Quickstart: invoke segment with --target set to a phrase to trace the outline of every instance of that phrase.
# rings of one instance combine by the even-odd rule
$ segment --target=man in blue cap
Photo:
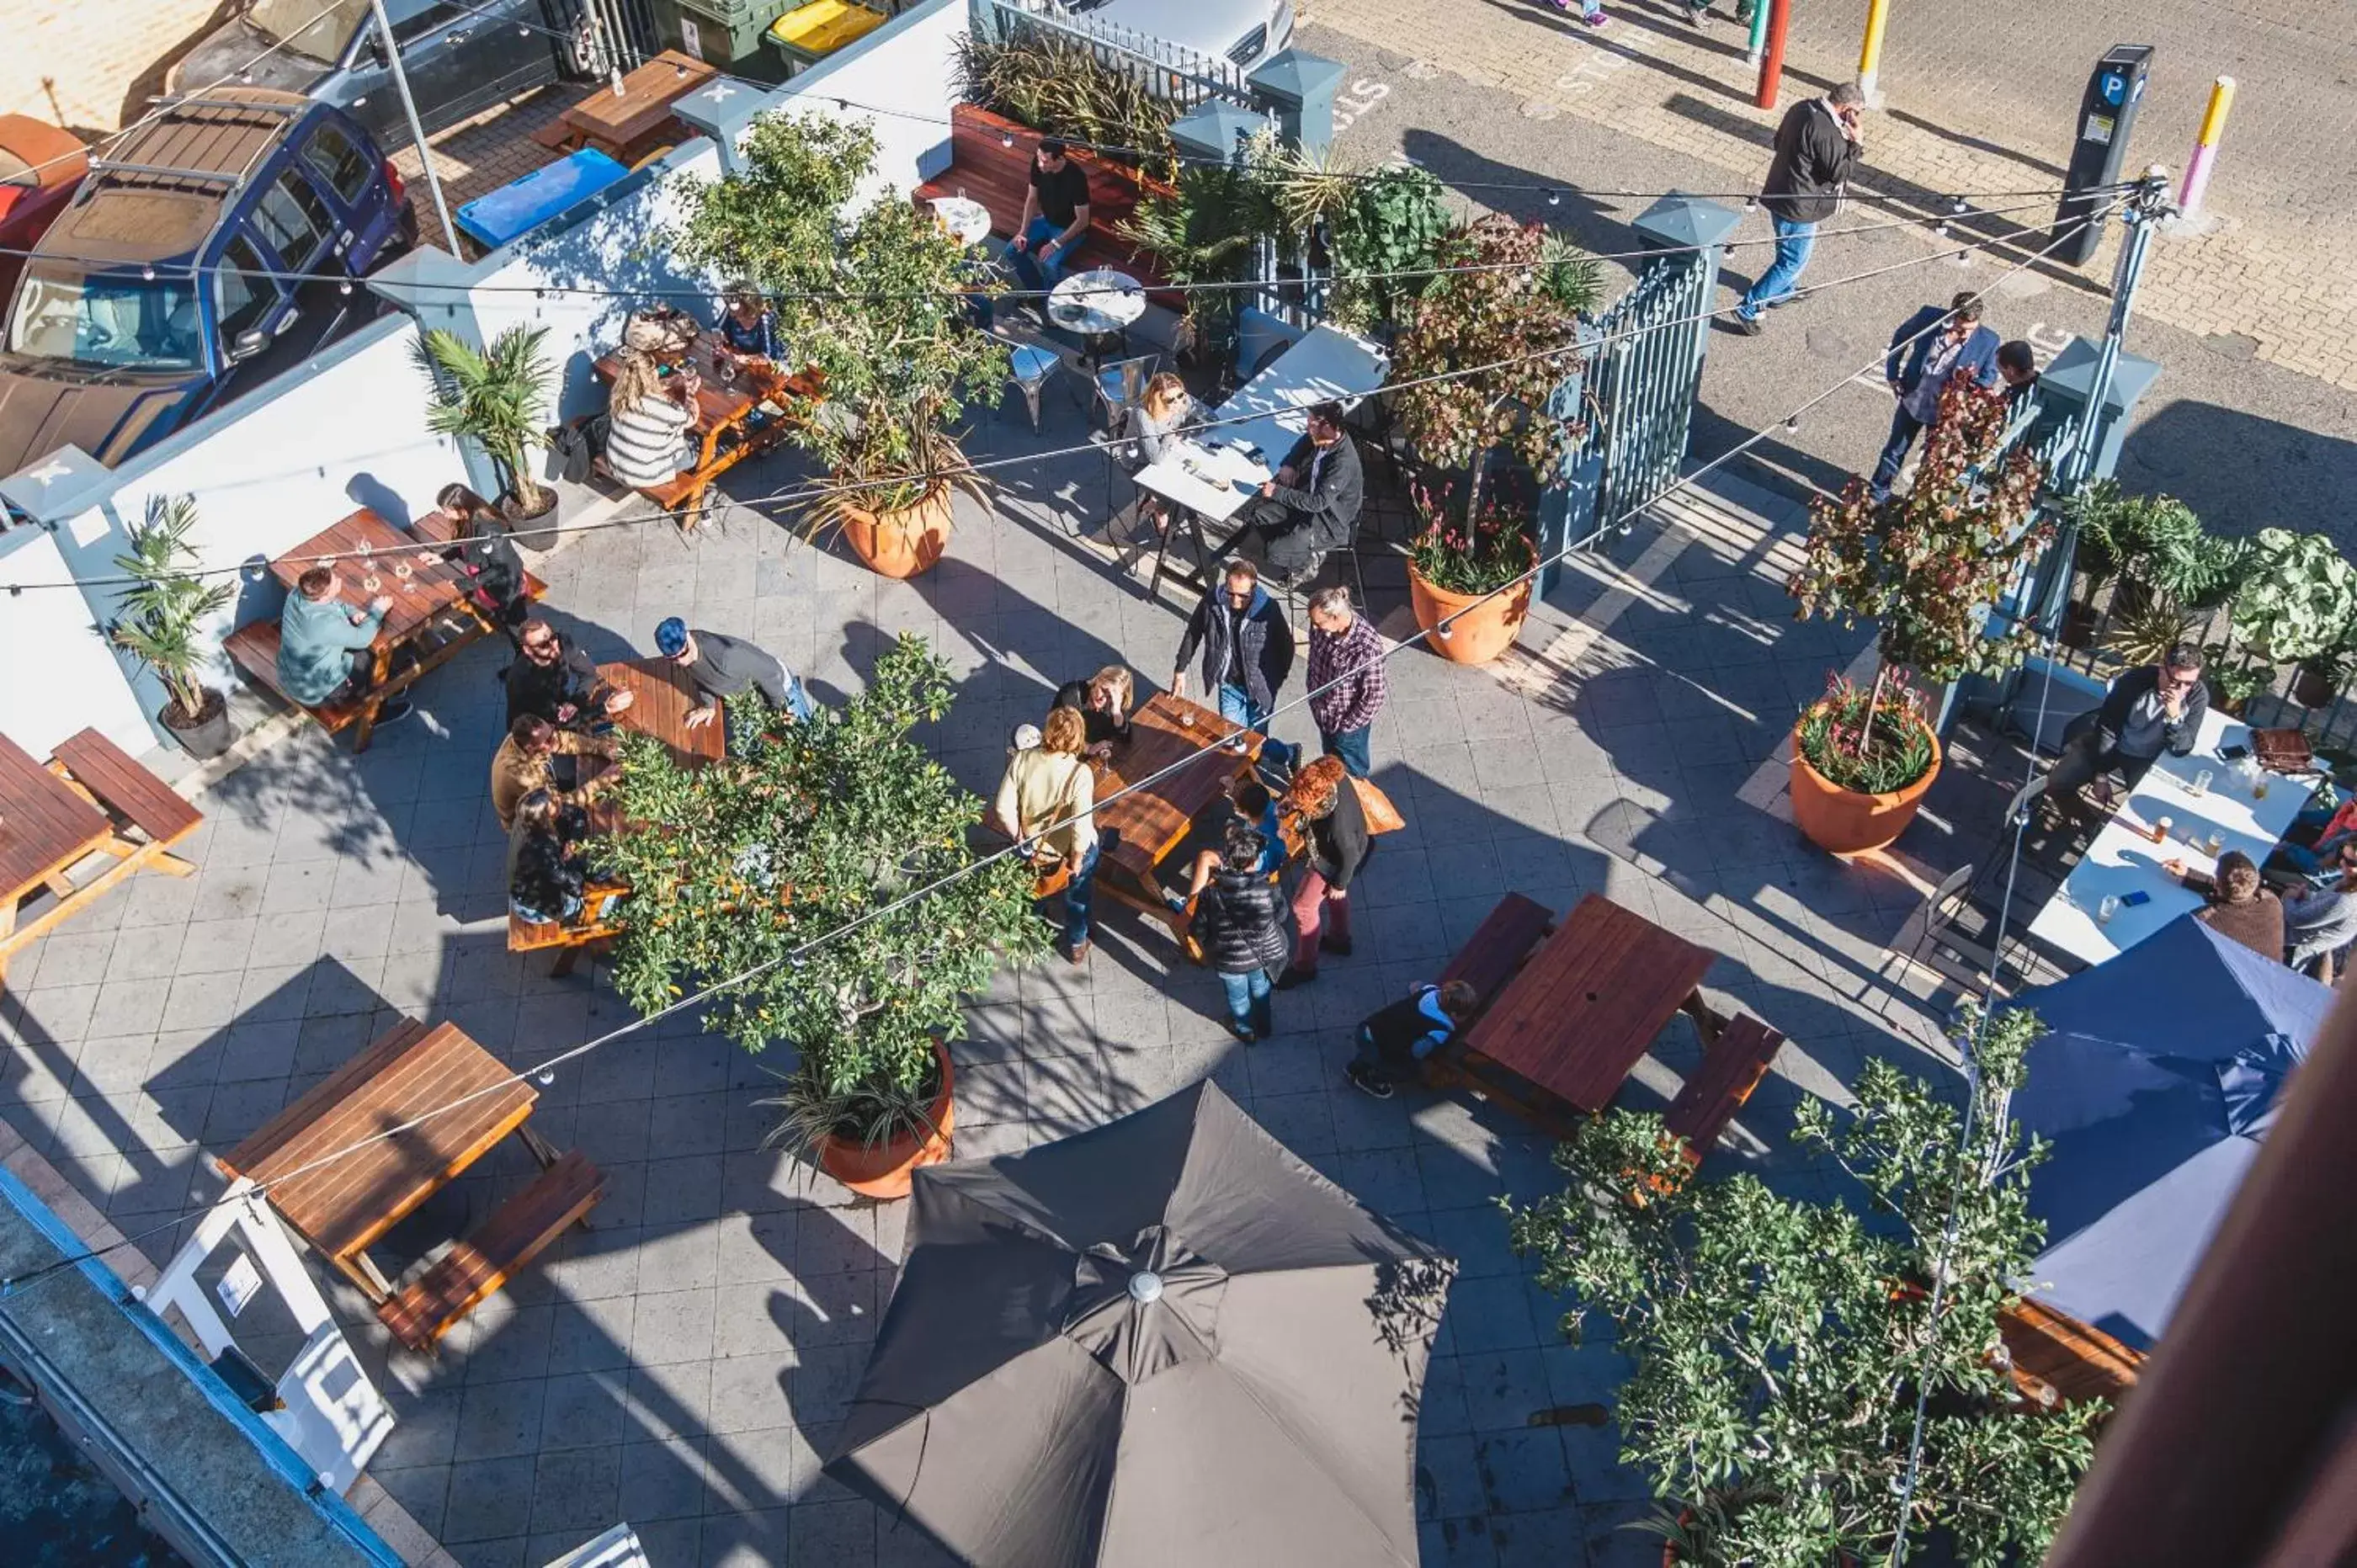
[[[700,727],[718,717],[722,699],[757,689],[771,708],[800,722],[811,719],[815,708],[797,678],[778,658],[748,641],[703,630],[691,630],[681,618],[673,617],[661,622],[655,631],[658,651],[688,671],[699,703],[684,717],[689,728]]]

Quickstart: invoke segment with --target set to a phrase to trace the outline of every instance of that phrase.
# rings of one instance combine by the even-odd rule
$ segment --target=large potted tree
[[[542,350],[548,328],[517,324],[505,329],[480,349],[444,328],[429,329],[416,346],[415,356],[429,390],[427,425],[435,434],[474,440],[490,459],[500,478],[501,509],[515,521],[543,517],[556,506],[556,492],[535,482],[530,471],[530,452],[542,441],[553,402],[555,371]]]
[[[2008,413],[2002,394],[1955,377],[1945,392],[1911,491],[1878,504],[1855,478],[1839,498],[1813,504],[1803,562],[1787,581],[1800,618],[1876,619],[1879,661],[1869,687],[1838,680],[1795,723],[1790,795],[1796,824],[1814,843],[1835,854],[1853,854],[1887,846],[1905,830],[1938,772],[1941,750],[1923,704],[1906,675],[1938,683],[2012,669],[2036,645],[2032,629],[2020,624],[1991,636],[1988,615],[2015,584],[2019,568],[2051,536],[2051,524],[2034,519],[2040,469],[2018,449],[1997,457]]]
[[[1408,575],[1412,611],[1431,649],[1454,662],[1486,665],[1512,648],[1528,615],[1534,589],[1535,489],[1526,475],[1512,469],[1480,488],[1452,476],[1410,481],[1410,499],[1422,526],[1409,544]]]
[[[972,326],[963,292],[984,289],[962,247],[931,214],[889,188],[866,198],[860,191],[875,168],[877,143],[872,127],[819,114],[761,116],[748,133],[738,168],[716,181],[690,180],[682,187],[683,219],[675,242],[682,259],[751,283],[770,298],[791,353],[817,374],[818,392],[787,394],[791,439],[825,465],[833,481],[806,514],[813,535],[839,529],[872,569],[903,578],[934,565],[948,544],[953,491],[981,488],[951,428],[971,403],[995,407],[1008,376],[1006,348]]]
[[[1567,1187],[1510,1214],[1513,1245],[1538,1262],[1541,1283],[1572,1297],[1563,1327],[1574,1338],[1591,1312],[1608,1318],[1634,1369],[1618,1397],[1622,1460],[1650,1474],[1675,1563],[1813,1568],[1845,1560],[1884,1563],[1902,1537],[1912,1549],[1942,1537],[1956,1562],[1976,1568],[2038,1561],[2091,1457],[2102,1401],[2050,1408],[2014,1391],[1998,1325],[2032,1273],[2045,1227],[2028,1213],[2029,1173],[2044,1153],[2003,1114],[2041,1026],[2026,1011],[1986,1022],[1967,1006],[1953,1026],[1960,1043],[1975,1033],[1971,1108],[1877,1059],[1857,1079],[1855,1111],[1839,1123],[1821,1101],[1803,1101],[1794,1136],[1858,1184],[1851,1203],[1781,1197],[1751,1174],[1699,1180],[1657,1114],[1614,1111],[1589,1122],[1555,1154]]]
[[[707,1026],[751,1052],[790,1043],[797,1058],[784,1077],[779,1132],[853,1189],[873,1197],[905,1197],[914,1167],[947,1157],[952,1132],[952,1063],[946,1044],[959,1030],[965,999],[985,988],[1002,963],[1033,961],[1048,950],[1048,927],[1033,914],[1031,872],[1011,855],[977,868],[967,837],[983,807],[909,734],[947,714],[953,686],[944,660],[906,633],[880,659],[866,688],[843,707],[798,723],[732,698],[730,757],[701,767],[683,766],[660,742],[629,736],[614,800],[623,825],[604,848],[606,868],[630,887],[616,958],[617,987],[642,1015],[661,1011],[697,986],[723,983],[709,1004]]]
[[[151,499],[145,521],[130,530],[131,551],[115,558],[115,565],[133,582],[122,597],[118,615],[105,629],[111,641],[158,677],[168,698],[156,718],[190,757],[205,761],[227,751],[235,733],[224,695],[202,680],[210,661],[210,642],[201,635],[208,623],[231,603],[236,592],[233,581],[207,584],[194,573],[198,556],[187,539],[198,520],[193,496]],[[17,679],[35,679],[30,671],[18,671]]]

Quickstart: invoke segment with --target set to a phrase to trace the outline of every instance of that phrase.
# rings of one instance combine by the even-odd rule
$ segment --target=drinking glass
[[[2254,776],[2251,785],[2252,797],[2254,800],[2264,800],[2267,795],[2270,786],[2270,773],[2266,768],[2260,768]]]
[[[2222,830],[2212,827],[2207,832],[2203,842],[2205,850],[2211,856],[2215,857],[2221,853],[2223,845],[2223,837]]]
[[[2213,771],[2205,768],[2197,771],[2191,782],[2190,793],[2197,797],[2205,795],[2214,778]]]
[[[2100,901],[2096,912],[2097,924],[2107,926],[2115,917],[2120,906],[2120,899],[2115,896],[2105,895]]]

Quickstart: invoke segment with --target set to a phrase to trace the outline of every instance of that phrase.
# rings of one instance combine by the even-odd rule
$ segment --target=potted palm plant
[[[2018,566],[2050,537],[2051,524],[2032,521],[2040,474],[2037,462],[2017,450],[1992,463],[2007,423],[2003,395],[1959,377],[1945,391],[1912,490],[1878,505],[1855,478],[1838,499],[1813,504],[1803,563],[1787,582],[1800,618],[1877,619],[1879,663],[1870,687],[1860,689],[1840,680],[1795,723],[1790,797],[1796,823],[1814,843],[1838,855],[1880,849],[1905,831],[1941,766],[1936,735],[1905,672],[1936,683],[2011,670],[2035,645],[2026,625],[1989,636],[1986,618],[2014,584]]]
[[[716,181],[691,180],[682,188],[684,218],[675,241],[682,258],[748,280],[770,297],[781,334],[822,390],[788,395],[791,439],[825,465],[834,482],[806,514],[810,534],[839,530],[873,570],[900,578],[926,570],[941,558],[951,532],[952,493],[982,489],[951,428],[971,403],[995,407],[1008,376],[1006,348],[971,326],[963,292],[984,288],[963,250],[930,213],[889,188],[863,201],[856,197],[875,168],[877,144],[873,127],[818,115],[769,114],[754,122],[737,170]]]
[[[551,409],[555,371],[542,350],[548,329],[518,324],[504,330],[481,349],[446,329],[429,329],[416,347],[416,360],[430,387],[426,425],[437,435],[471,439],[484,450],[500,476],[501,506],[511,520],[542,518],[557,505],[554,491],[535,482],[528,467],[531,450],[540,443]]]
[[[776,1135],[804,1149],[829,1173],[868,1197],[905,1197],[914,1167],[947,1157],[953,1130],[950,1041],[959,1030],[965,999],[985,988],[1002,963],[1033,961],[1048,950],[1048,927],[1032,912],[1032,874],[1013,856],[978,867],[967,839],[983,809],[909,733],[947,714],[952,687],[945,660],[906,633],[880,658],[866,688],[840,709],[793,723],[732,698],[730,756],[704,767],[683,767],[662,743],[628,736],[615,800],[624,826],[607,843],[606,864],[631,889],[616,957],[617,988],[643,1015],[662,1011],[695,985],[726,981],[711,1003],[706,1026],[755,1053],[782,1041],[797,1054],[773,1105],[782,1112]]]
[[[232,581],[206,584],[192,570],[198,561],[188,537],[198,519],[193,496],[152,499],[144,522],[130,530],[131,551],[115,558],[115,565],[135,582],[122,598],[119,615],[105,629],[111,642],[158,677],[168,696],[156,719],[188,756],[203,761],[225,753],[235,734],[224,695],[201,679],[211,659],[202,628],[231,602],[236,591]]]

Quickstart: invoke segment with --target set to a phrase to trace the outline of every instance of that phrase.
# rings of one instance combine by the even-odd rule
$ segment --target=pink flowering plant
[[[1428,584],[1447,593],[1479,596],[1503,588],[1530,569],[1535,561],[1534,500],[1528,482],[1491,481],[1476,499],[1469,487],[1453,476],[1432,480],[1412,480],[1408,487],[1413,506],[1424,526],[1410,543],[1410,557],[1416,572]]]
[[[1892,793],[1912,784],[1932,768],[1933,757],[1928,700],[1900,671],[1884,679],[1878,703],[1872,686],[1860,686],[1839,673],[1830,676],[1824,699],[1802,716],[1798,732],[1800,748],[1812,768],[1837,787],[1866,794]]]

